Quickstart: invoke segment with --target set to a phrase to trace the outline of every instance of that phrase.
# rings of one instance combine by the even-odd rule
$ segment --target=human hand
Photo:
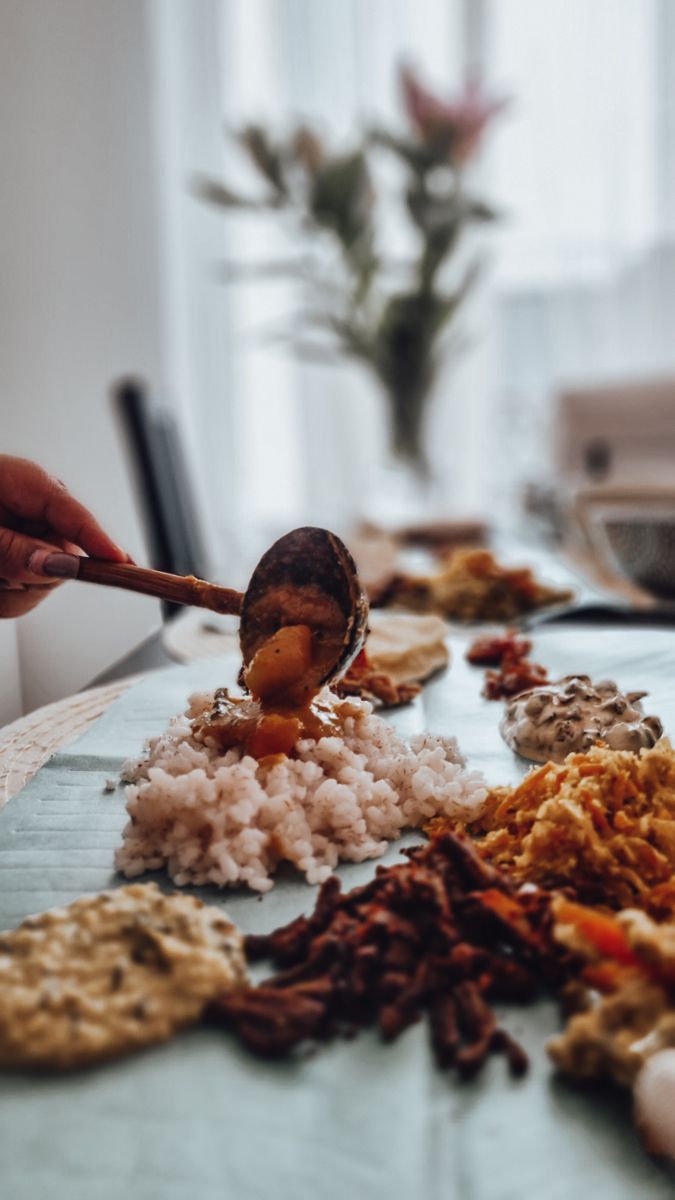
[[[36,464],[24,459],[0,455],[0,617],[17,617],[31,610],[61,581],[77,576],[78,559],[83,553],[117,562],[129,562],[129,556],[109,538],[88,510],[70,495],[65,485]]]

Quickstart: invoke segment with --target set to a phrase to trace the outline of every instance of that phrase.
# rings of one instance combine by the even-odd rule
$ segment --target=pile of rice
[[[125,764],[123,778],[132,784],[126,792],[129,818],[115,861],[118,870],[130,877],[166,867],[176,885],[245,885],[262,892],[273,887],[272,875],[281,859],[294,864],[312,885],[325,881],[340,860],[357,862],[380,856],[404,829],[419,827],[439,814],[470,821],[479,816],[487,790],[479,772],[466,772],[455,739],[421,735],[405,743],[366,701],[350,700],[342,736],[299,741],[295,757],[267,766],[233,748],[223,753],[194,739],[190,721],[212,707],[212,695],[191,696],[187,713],[173,720],[165,734],[148,742],[145,758]]]

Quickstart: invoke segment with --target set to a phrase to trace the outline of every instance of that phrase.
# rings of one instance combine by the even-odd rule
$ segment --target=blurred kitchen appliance
[[[617,573],[650,595],[669,600],[675,599],[675,484],[669,488],[644,484],[637,488],[611,486],[580,489],[574,499],[573,509],[578,525],[600,565]]]
[[[675,598],[675,378],[629,380],[569,389],[560,392],[555,406],[552,456],[554,468],[553,485],[561,514],[565,547],[573,556],[580,555],[593,575],[607,587],[622,578],[633,587],[628,599],[638,605],[650,597]]]
[[[553,462],[558,481],[567,487],[594,484],[606,484],[638,487],[643,483],[668,485],[674,480],[675,469],[675,378],[627,381],[567,389],[558,394],[555,409],[553,439]]]

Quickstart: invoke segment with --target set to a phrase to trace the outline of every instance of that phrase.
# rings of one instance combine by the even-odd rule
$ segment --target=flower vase
[[[439,495],[437,483],[426,457],[420,459],[407,453],[403,454],[392,442],[382,462],[374,470],[372,484],[366,498],[366,520],[388,531],[393,531],[404,526],[429,522],[439,517]]]

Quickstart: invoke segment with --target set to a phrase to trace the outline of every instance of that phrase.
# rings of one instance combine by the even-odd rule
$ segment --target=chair
[[[151,402],[141,380],[123,379],[114,385],[112,393],[113,403],[127,449],[133,483],[137,495],[142,523],[147,541],[150,563],[153,568],[177,574],[192,574],[202,578],[208,575],[208,562],[187,466],[177,424],[171,413]],[[167,603],[162,605],[164,617],[168,619],[179,611],[181,607]]]

